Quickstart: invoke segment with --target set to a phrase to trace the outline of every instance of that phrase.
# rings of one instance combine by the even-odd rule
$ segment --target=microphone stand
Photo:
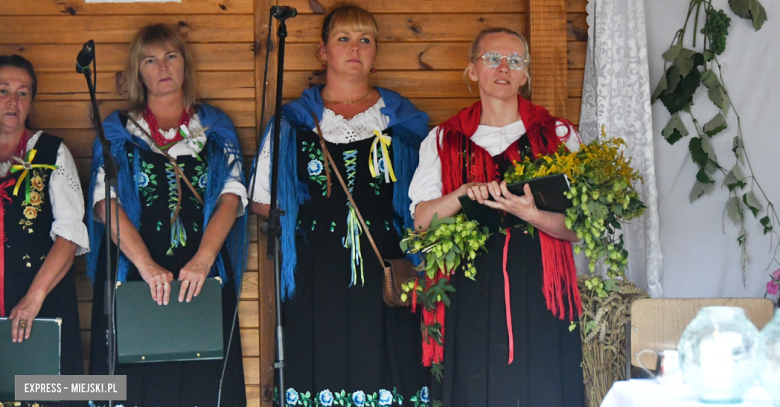
[[[91,100],[93,116],[93,123],[97,132],[97,136],[103,148],[103,153],[105,180],[104,186],[105,190],[105,197],[104,202],[105,214],[104,225],[106,230],[104,243],[106,255],[106,274],[104,298],[104,312],[107,316],[108,326],[107,334],[108,360],[108,375],[113,375],[115,367],[116,333],[114,327],[114,307],[115,285],[111,276],[112,263],[111,258],[111,230],[112,220],[110,190],[118,185],[117,169],[111,153],[111,142],[106,139],[96,96],[95,83],[90,75],[91,71],[96,78],[96,63],[93,59],[93,70],[88,63],[83,67],[77,63],[77,72],[84,74]],[[91,57],[94,58],[94,44],[91,44]],[[109,407],[113,404],[109,399]],[[119,245],[117,235],[117,246]]]
[[[274,365],[277,372],[279,395],[279,402],[281,407],[286,407],[286,390],[284,384],[284,331],[282,323],[281,278],[281,231],[280,217],[285,213],[277,208],[279,163],[279,152],[282,100],[285,42],[287,35],[286,19],[294,17],[295,13],[279,12],[279,6],[273,6],[270,13],[279,20],[279,25],[277,30],[278,44],[277,80],[274,123],[273,129],[271,175],[272,173],[270,207],[268,223],[268,235],[267,254],[269,259],[273,259],[274,265],[275,287],[276,333],[276,359]]]

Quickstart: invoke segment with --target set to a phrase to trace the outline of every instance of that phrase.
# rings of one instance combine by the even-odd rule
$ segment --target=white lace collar
[[[323,132],[323,136],[327,141],[338,144],[342,144],[349,143],[369,138],[374,136],[373,131],[376,130],[382,131],[386,129],[389,123],[389,118],[380,111],[386,106],[381,96],[374,105],[362,112],[349,119],[337,114],[332,109],[324,108],[322,119],[320,124]]]
[[[44,131],[38,131],[29,139],[25,147],[25,153],[33,148]],[[0,163],[0,177],[5,177],[8,173],[12,164],[13,164],[13,160],[11,160]]]
[[[196,113],[191,116],[190,122],[187,127],[189,133],[187,137],[172,146],[167,151],[173,158],[184,155],[196,156],[205,146],[207,140],[206,129],[202,127],[198,114]],[[144,141],[151,149],[155,153],[162,154],[154,141],[147,136],[150,132],[148,124],[142,116],[132,118],[141,126],[141,130],[129,119],[126,126],[127,131]],[[160,133],[168,140],[173,139],[178,129],[171,129],[166,132],[161,130]]]

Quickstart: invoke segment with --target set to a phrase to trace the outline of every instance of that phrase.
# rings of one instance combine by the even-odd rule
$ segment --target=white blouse
[[[206,146],[207,137],[196,112],[191,118],[188,126],[189,136],[170,147],[167,151],[170,156],[174,158],[187,155],[194,157]],[[232,156],[227,164],[231,166],[230,178],[225,184],[219,196],[228,193],[234,194],[240,197],[242,203],[237,212],[237,216],[242,216],[248,203],[246,188],[240,181],[240,167],[236,165]],[[155,153],[162,154],[155,142],[146,135],[151,132],[143,116],[133,118],[142,129],[137,128],[133,122],[128,120],[126,127],[127,131],[144,141]],[[101,166],[97,175],[93,195],[93,206],[105,198],[105,173]],[[173,139],[178,129],[171,129],[162,135],[169,140]],[[115,198],[115,193],[112,189],[110,197]]]
[[[433,129],[422,143],[420,148],[419,163],[409,188],[409,196],[412,202],[410,208],[411,213],[413,217],[417,205],[421,202],[437,199],[442,196],[441,165],[436,144],[438,127]],[[521,120],[502,127],[494,127],[480,124],[470,140],[484,149],[493,156],[501,154],[513,143],[525,135],[526,131],[524,124]],[[569,151],[579,151],[580,140],[575,130],[569,125],[570,136],[564,141]],[[566,128],[559,120],[556,124],[556,132],[559,138],[565,136]],[[441,140],[437,141],[441,144]]]
[[[90,251],[88,234],[86,226],[83,221],[85,211],[84,201],[76,166],[71,153],[64,143],[61,143],[57,153],[55,165],[59,168],[52,173],[48,183],[48,191],[53,213],[54,220],[51,227],[50,235],[53,241],[58,236],[77,244],[76,255],[81,255]],[[38,130],[29,140],[26,147],[26,151],[33,149],[43,132]],[[0,177],[5,177],[10,169],[13,162],[7,161],[0,163]]]
[[[365,111],[358,114],[350,119],[346,119],[342,116],[337,114],[330,109],[325,108],[320,123],[320,127],[323,133],[323,137],[326,141],[336,144],[345,144],[374,137],[373,130],[384,131],[389,124],[389,117],[381,113],[380,109],[386,106],[381,96],[376,104]],[[254,188],[252,200],[262,204],[270,204],[271,192],[269,176],[271,163],[270,156],[270,143],[265,142],[257,160],[257,168],[252,180],[253,184],[255,177],[259,177],[257,184]],[[311,131],[316,131],[316,128]]]

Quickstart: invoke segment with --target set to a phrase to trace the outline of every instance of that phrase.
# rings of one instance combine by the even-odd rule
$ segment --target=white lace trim
[[[29,139],[27,144],[25,147],[25,153],[33,148],[44,131],[38,131]],[[4,177],[7,176],[10,169],[13,164],[13,160],[11,160],[0,163],[0,177]]]
[[[50,234],[52,240],[56,240],[57,235],[77,245],[75,256],[83,255],[90,251],[87,230],[83,222],[69,222],[69,220],[54,220]]]
[[[335,144],[344,144],[362,140],[373,137],[373,130],[385,130],[389,122],[389,118],[381,113],[381,109],[386,106],[381,96],[378,101],[373,106],[349,119],[337,114],[332,109],[324,108],[321,125],[323,136],[326,140]]]
[[[204,129],[197,114],[192,115],[189,123],[187,129],[189,133],[188,137],[166,150],[174,158],[183,155],[195,156],[202,150],[206,143],[207,137]],[[141,128],[140,130],[132,121],[128,120],[126,127],[127,131],[147,143],[150,147],[152,151],[158,154],[162,153],[158,148],[155,142],[146,135],[151,132],[148,125],[143,116],[133,118]],[[167,131],[159,130],[166,140],[172,140],[178,131],[178,127]]]

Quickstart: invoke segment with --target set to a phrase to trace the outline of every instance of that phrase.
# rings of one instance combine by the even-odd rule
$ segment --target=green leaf
[[[666,127],[662,130],[662,134],[665,139],[672,145],[678,141],[682,138],[689,135],[688,131],[681,119],[678,113],[674,113],[671,117]]]
[[[767,19],[766,12],[762,5],[756,0],[729,0],[729,5],[734,13],[740,17],[746,19],[751,19],[755,30],[759,30]]]
[[[701,75],[701,81],[707,88],[711,88],[715,86],[720,86],[719,80],[716,74],[711,70],[704,70]]]
[[[703,131],[707,136],[711,137],[718,133],[727,128],[727,124],[724,117],[722,113],[718,113],[716,116],[703,126]]]
[[[732,149],[736,157],[736,158],[741,160],[742,156],[743,153],[744,155],[744,149],[742,141],[740,137],[739,136],[735,136],[733,140]]]
[[[689,196],[689,200],[691,203],[703,195],[707,193],[711,189],[712,185],[710,184],[702,183],[696,180]]]
[[[714,179],[713,181],[702,167],[697,173],[696,178],[698,182],[705,184],[714,184]]]
[[[665,61],[673,61],[679,56],[682,49],[682,45],[681,44],[677,44],[670,47],[662,56]]]
[[[756,0],[752,0],[750,7],[750,12],[753,25],[755,30],[757,31],[762,28],[763,23],[767,20],[767,16],[766,11],[762,5]]]
[[[668,94],[676,89],[680,82],[682,78],[680,72],[679,67],[672,65],[667,72],[666,77],[667,75],[667,91],[663,94]]]
[[[692,160],[701,168],[705,168],[709,160],[708,154],[703,147],[703,139],[700,137],[694,137],[690,140],[689,147],[689,152],[690,150]]]
[[[724,179],[723,184],[727,186],[730,192],[737,188],[744,188],[746,185],[742,171],[738,164],[735,164],[729,172]]]
[[[667,88],[667,76],[665,72],[661,77],[657,86],[651,98],[651,104],[655,103],[655,102],[658,98]]]
[[[615,290],[618,288],[616,281],[613,279],[606,279],[608,280],[604,280],[604,289],[608,292]]]
[[[708,173],[712,173],[721,167],[717,163],[717,158],[714,150],[709,139],[707,138],[701,138],[701,146],[703,150],[706,154],[708,160],[706,164],[705,163],[705,168]]]
[[[766,216],[760,219],[760,223],[764,226],[764,234],[766,234],[772,231],[772,227],[771,222],[769,216]]]
[[[687,77],[694,68],[695,64],[694,56],[698,54],[695,51],[687,49],[682,49],[678,56],[674,61],[674,65],[679,67],[680,73],[683,78]]]
[[[676,113],[692,103],[694,93],[699,88],[701,75],[698,69],[694,69],[685,77],[679,80],[679,84],[674,88],[671,87],[671,80],[673,76],[666,79],[669,80],[669,88],[660,99],[669,112],[672,114]]]
[[[588,321],[585,326],[585,332],[586,334],[590,332],[589,331],[593,329],[597,326],[595,321]]]
[[[720,85],[709,88],[708,95],[711,101],[719,108],[726,110],[725,105],[726,107],[726,98],[725,93]]]
[[[742,200],[748,207],[751,211],[756,218],[758,213],[762,209],[762,205],[752,191],[748,191],[747,193],[743,195]]]
[[[727,202],[726,207],[729,218],[737,225],[739,225],[743,217],[743,213],[739,199],[735,197],[731,197]]]
[[[750,11],[749,9],[751,0],[729,0],[728,2],[730,7],[735,14],[740,17],[746,19],[750,19]]]
[[[450,251],[446,253],[445,258],[447,262],[454,262],[456,253],[454,251]]]
[[[437,381],[441,382],[443,377],[443,367],[444,366],[439,363],[433,363],[431,367],[431,372],[433,376],[437,379]]]

